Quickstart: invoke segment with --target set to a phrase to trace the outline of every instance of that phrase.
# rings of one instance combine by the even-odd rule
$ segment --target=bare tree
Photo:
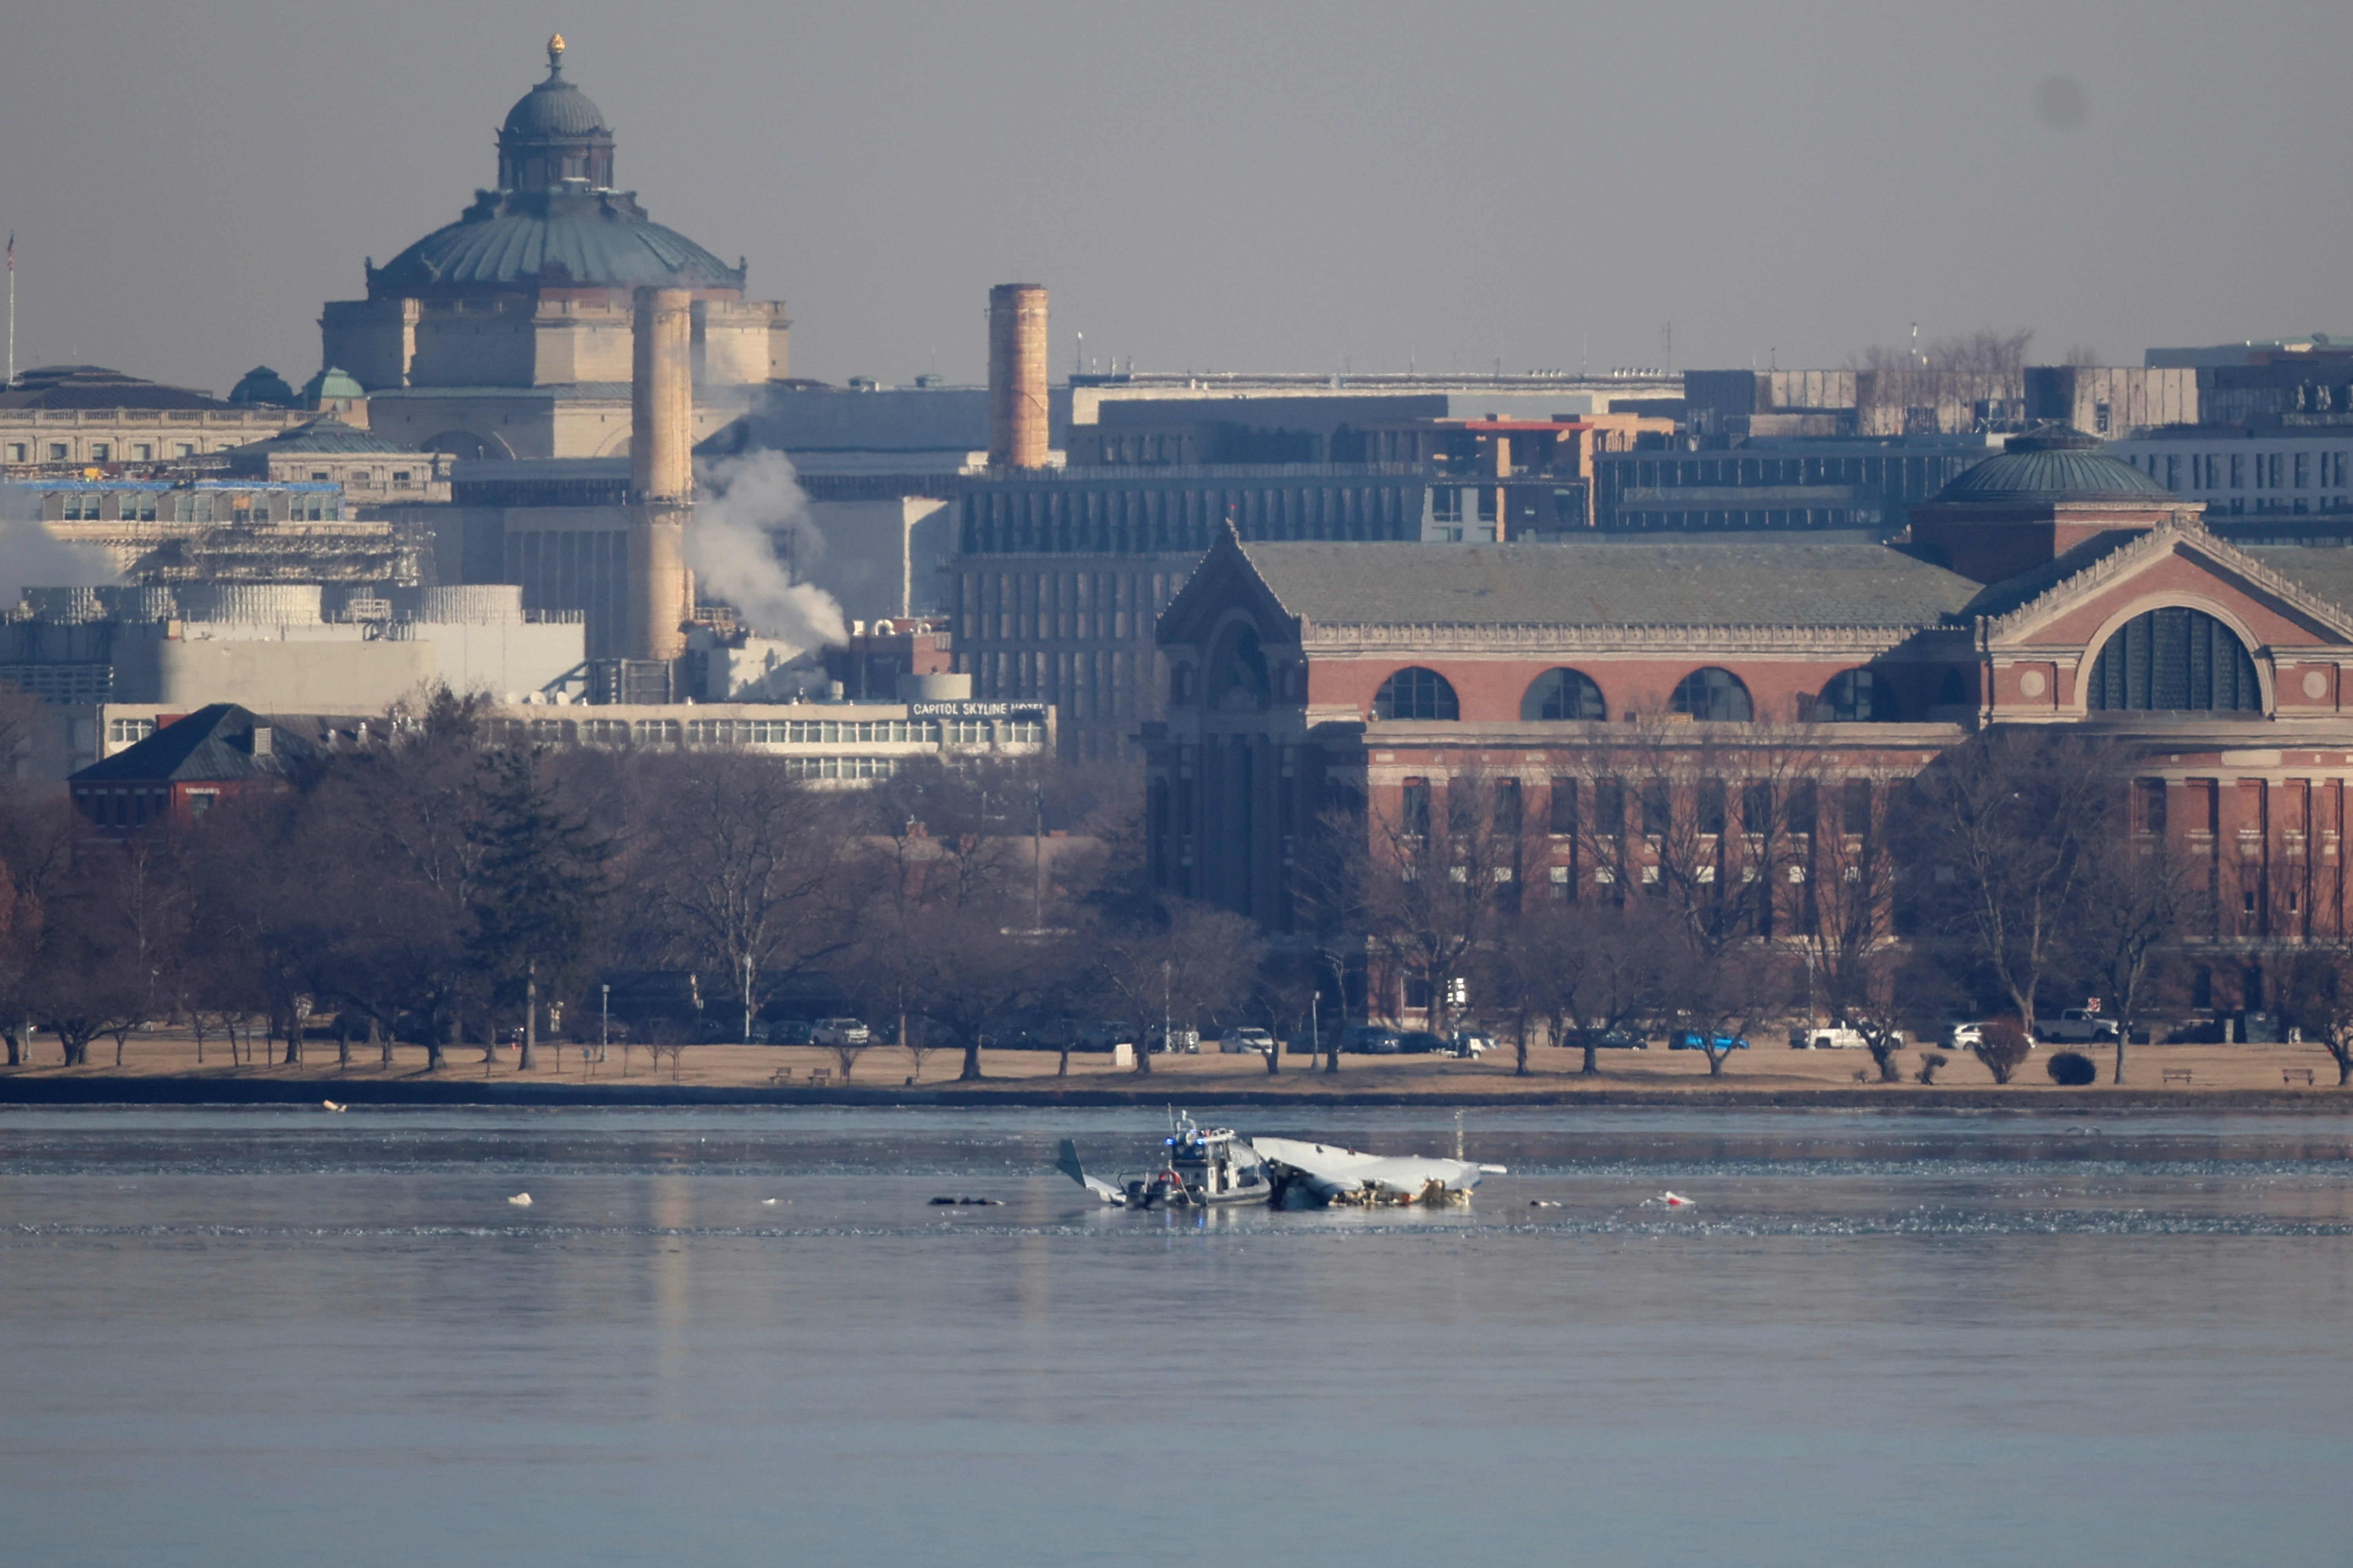
[[[848,948],[856,935],[858,889],[850,871],[854,839],[849,806],[792,778],[774,759],[701,751],[655,763],[665,797],[650,826],[646,886],[658,900],[678,951],[703,973],[724,976],[737,997],[743,1037],[780,984]]]
[[[1902,828],[1907,897],[1922,914],[1922,939],[1941,944],[1956,962],[1974,963],[2007,995],[2031,1039],[2040,994],[2047,976],[2061,963],[2105,841],[2118,832],[2118,769],[2106,744],[2030,728],[2000,728],[1947,753],[1916,779],[1907,795]]]
[[[1253,993],[1266,945],[1255,923],[1244,915],[1171,896],[1159,900],[1129,921],[1099,928],[1090,940],[1098,983],[1104,993],[1117,997],[1139,1022],[1161,1016],[1174,1027],[1196,1028],[1203,1018],[1240,1005]],[[1138,1054],[1137,1072],[1149,1075],[1151,1051]]]
[[[2273,971],[2283,1010],[2327,1050],[2338,1069],[2338,1087],[2353,1086],[2353,938],[2306,943],[2283,956]]]
[[[2112,1082],[2123,1084],[2127,1045],[2161,961],[2186,927],[2194,926],[2207,901],[2205,868],[2175,851],[2160,820],[2153,831],[2128,835],[2117,832],[2086,847],[2080,910],[2069,925],[2080,973],[2107,999],[2117,1022]]]
[[[1849,368],[1856,372],[1859,413],[1863,434],[1955,433],[1970,428],[1977,402],[1987,400],[2018,401],[2023,398],[2023,372],[2032,331],[2005,331],[1987,327],[1916,345],[1873,345],[1849,357]],[[1926,431],[1908,430],[1907,424],[1914,409],[1926,412],[1936,426]]]
[[[1653,1019],[1664,1012],[1673,957],[1682,951],[1683,933],[1675,921],[1655,903],[1639,900],[1629,905],[1532,898],[1493,941],[1485,974],[1487,993],[1515,1018],[1515,1076],[1527,1076],[1530,1025],[1539,1021],[1552,1044],[1582,1046],[1584,1076],[1597,1076],[1601,1038]]]

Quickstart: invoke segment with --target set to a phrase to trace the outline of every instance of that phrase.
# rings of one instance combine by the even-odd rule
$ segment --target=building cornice
[[[1960,630],[1931,624],[1886,626],[1700,626],[1662,625],[1571,626],[1537,623],[1483,625],[1332,624],[1303,622],[1301,642],[1306,651],[1323,656],[1387,653],[1403,649],[1464,653],[1489,652],[1519,656],[1548,653],[1644,652],[1665,651],[1739,655],[1761,650],[1848,655],[1882,653],[1927,634]]]

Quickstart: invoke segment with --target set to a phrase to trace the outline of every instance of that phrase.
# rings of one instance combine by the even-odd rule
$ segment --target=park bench
[[[790,1083],[795,1076],[795,1069],[788,1067],[776,1070],[772,1075],[770,1082],[779,1084]]]
[[[813,1086],[828,1084],[832,1076],[830,1069],[818,1068],[811,1070],[807,1081]]]
[[[2303,1083],[2309,1087],[2316,1083],[2313,1068],[2282,1068],[2283,1085],[2287,1084],[2300,1078]]]
[[[2164,1068],[2162,1072],[2162,1080],[2165,1084],[2177,1082],[2187,1085],[2192,1082],[2192,1068]]]

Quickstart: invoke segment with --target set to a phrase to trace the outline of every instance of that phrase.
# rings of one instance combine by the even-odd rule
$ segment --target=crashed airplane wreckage
[[[1107,1205],[1142,1209],[1266,1203],[1278,1206],[1443,1206],[1467,1204],[1482,1175],[1504,1173],[1505,1167],[1446,1158],[1381,1155],[1336,1146],[1280,1138],[1246,1139],[1230,1129],[1202,1130],[1184,1116],[1166,1140],[1164,1167],[1150,1177],[1130,1177],[1119,1186],[1085,1173],[1072,1140],[1062,1141],[1057,1167]]]

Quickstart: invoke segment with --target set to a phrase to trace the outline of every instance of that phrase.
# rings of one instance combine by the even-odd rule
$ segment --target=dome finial
[[[566,45],[562,34],[558,32],[551,36],[547,45],[551,79],[560,75],[562,56],[565,52]]]

